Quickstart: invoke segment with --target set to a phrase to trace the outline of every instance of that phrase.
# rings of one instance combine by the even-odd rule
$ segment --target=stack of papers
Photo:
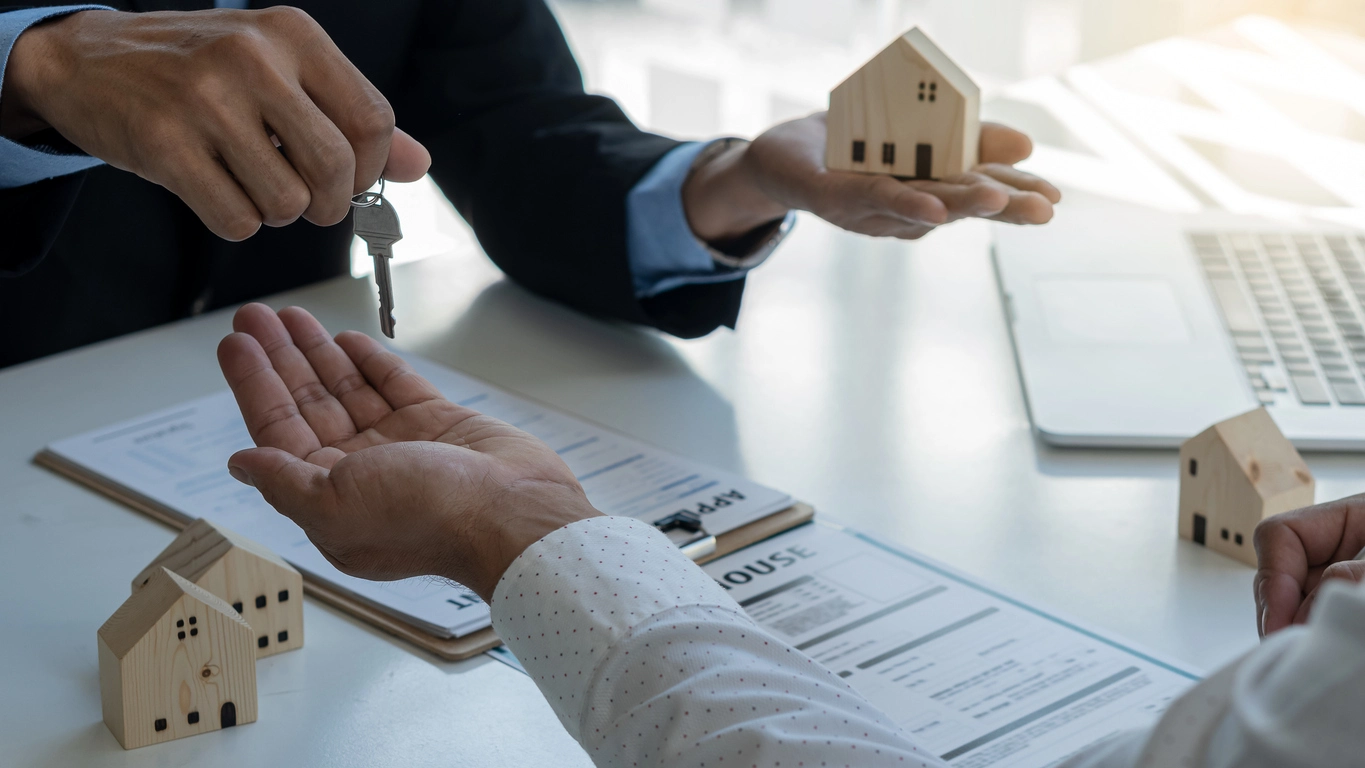
[[[253,445],[231,392],[225,391],[52,444],[47,450],[114,485],[150,501],[187,521],[202,517],[233,530],[275,551],[304,573],[440,638],[461,637],[490,626],[488,607],[463,585],[425,576],[394,582],[374,582],[347,576],[331,566],[294,523],[273,510],[255,489],[235,481],[227,472],[227,459],[235,452]],[[538,437],[554,448],[576,475],[592,504],[606,514],[632,516],[652,523],[680,511],[699,512],[709,533],[717,536],[791,506],[790,496],[729,473],[715,470],[427,361],[411,360],[412,364],[451,400],[507,422]]]

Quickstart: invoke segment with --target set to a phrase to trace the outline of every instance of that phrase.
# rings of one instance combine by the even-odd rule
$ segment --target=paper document
[[[229,390],[52,444],[49,451],[188,519],[203,517],[225,526],[272,549],[301,570],[439,637],[459,637],[490,625],[487,606],[467,589],[443,580],[424,577],[394,582],[373,582],[344,575],[327,562],[296,525],[269,507],[256,490],[232,479],[225,468],[230,454],[253,445]],[[789,496],[729,473],[718,471],[520,397],[428,361],[412,360],[412,364],[451,400],[510,423],[538,437],[555,449],[579,479],[593,505],[603,513],[636,517],[651,523],[683,509],[700,513],[710,534],[724,533],[792,505]]]
[[[1193,673],[1010,598],[920,556],[886,546],[857,533],[813,522],[703,566],[759,624],[828,667],[903,727],[922,746],[958,768],[1043,768],[1117,731],[1148,724],[1199,677]]]

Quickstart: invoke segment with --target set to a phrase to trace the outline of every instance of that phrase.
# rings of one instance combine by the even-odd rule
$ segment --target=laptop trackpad
[[[1154,277],[1080,276],[1053,275],[1037,277],[1035,283],[1049,335],[1056,344],[1183,344],[1192,341],[1190,327],[1171,284],[1166,280]]]

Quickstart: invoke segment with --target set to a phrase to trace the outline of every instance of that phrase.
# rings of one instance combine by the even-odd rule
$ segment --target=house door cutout
[[[933,154],[933,148],[931,144],[916,144],[915,178],[920,179],[932,179]]]
[[[1206,535],[1207,521],[1205,516],[1197,513],[1193,514],[1193,532],[1192,539],[1194,543],[1201,545],[1206,545]]]
[[[233,727],[237,724],[235,704],[231,702],[225,702],[222,706],[220,712],[220,728],[226,728]]]

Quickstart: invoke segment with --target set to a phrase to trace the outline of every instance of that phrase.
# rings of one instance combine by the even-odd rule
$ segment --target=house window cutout
[[[1244,541],[1242,533],[1237,533],[1234,537],[1235,544],[1239,546],[1243,545],[1243,541]]]
[[[1190,476],[1197,476],[1198,463],[1196,459],[1189,459],[1189,472]]]
[[[287,642],[288,638],[288,630],[277,632],[277,642],[282,643]]]
[[[158,732],[163,731],[167,729],[167,720],[164,718],[159,718],[154,721],[154,730]]]
[[[178,634],[178,639],[183,641],[186,637],[186,633],[184,631],[180,631],[176,634]]]
[[[265,595],[259,595],[255,600],[255,607],[259,609],[266,607],[267,599]]]
[[[189,619],[189,623],[191,626],[195,625],[197,621],[197,617],[193,616],[192,615]]]
[[[884,143],[882,146],[882,162],[886,165],[894,165],[895,161],[895,143]]]
[[[267,648],[269,640],[267,636],[262,636],[258,638],[258,648]]]
[[[193,711],[188,713],[187,718],[188,723],[192,725],[197,724],[200,720],[200,716],[198,711]]]
[[[191,635],[189,636],[197,636],[198,632],[199,631],[197,627],[191,629],[189,634]]]
[[[931,144],[916,144],[915,178],[920,179],[932,179],[933,154],[933,148]]]
[[[1201,514],[1195,513],[1193,516],[1193,531],[1192,538],[1193,542],[1202,546],[1206,544],[1206,540],[1207,518]]]
[[[183,619],[179,620],[177,620],[176,624],[177,628],[179,628],[184,627],[185,623]]]
[[[242,601],[237,601],[232,604],[232,608],[240,615],[242,612],[244,607]]]
[[[277,598],[278,602],[286,602],[289,598],[289,594],[288,590],[282,590],[278,592]]]
[[[237,723],[235,704],[232,702],[225,702],[222,706],[220,712],[220,724],[221,728],[227,728],[234,727]]]
[[[1225,541],[1229,539],[1229,529],[1223,528],[1220,532],[1221,539]]]
[[[861,163],[865,162],[866,156],[866,145],[865,141],[856,140],[852,142],[852,161],[856,163]]]

